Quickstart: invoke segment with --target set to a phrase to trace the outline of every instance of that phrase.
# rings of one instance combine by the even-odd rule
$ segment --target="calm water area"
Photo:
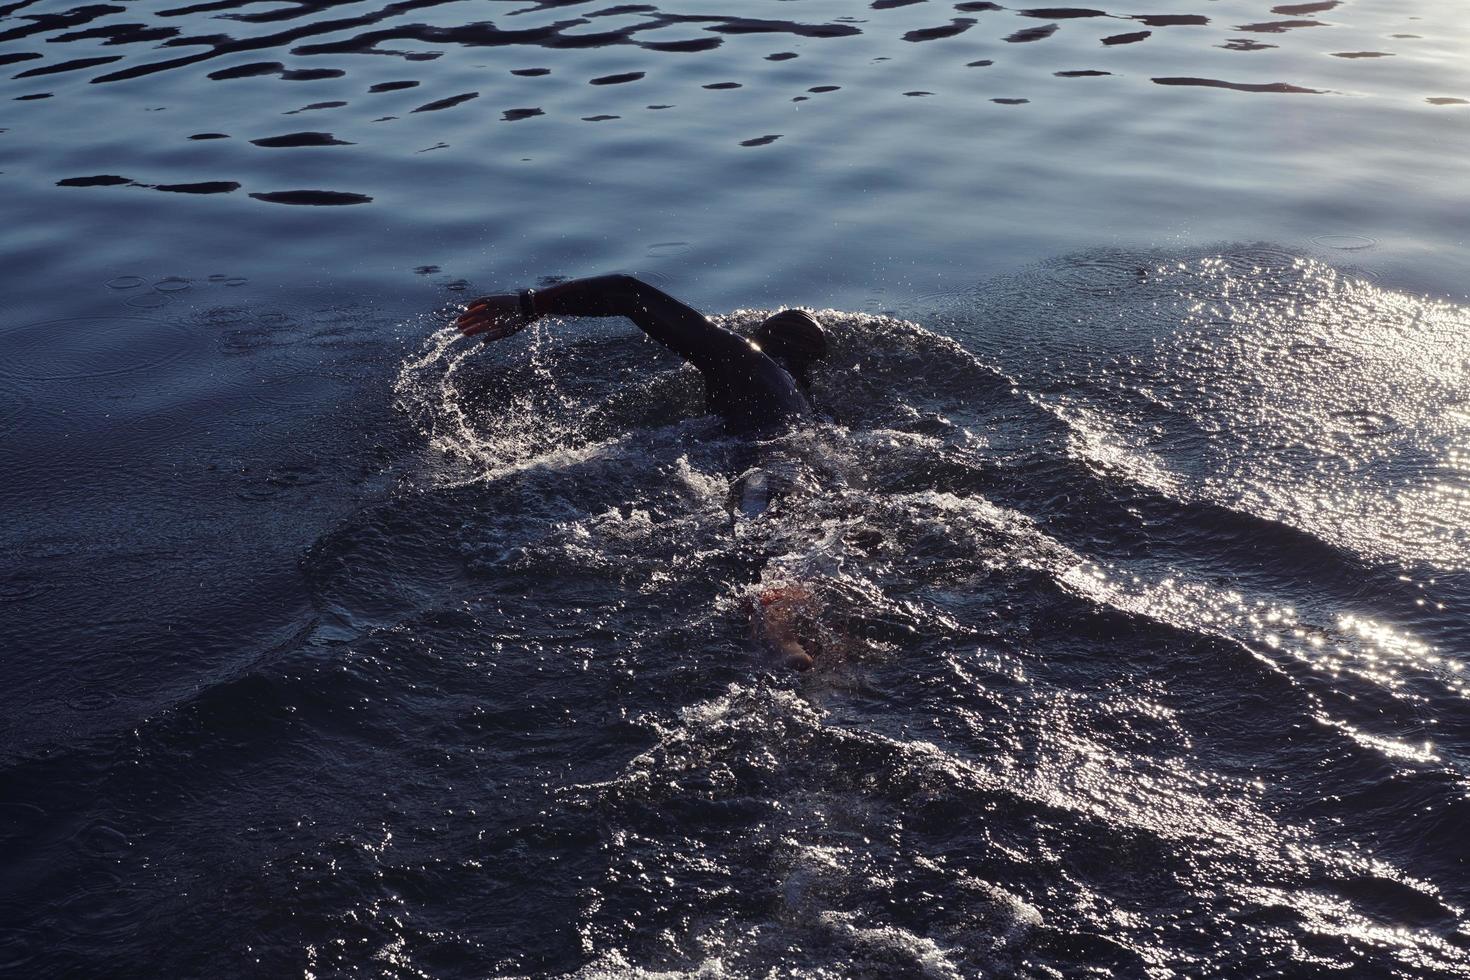
[[[1181,0],[1110,9],[923,0],[117,0],[0,2],[0,976],[1470,977],[1470,103],[1470,5],[1426,0]],[[636,274],[741,331],[788,305],[816,310],[834,345],[813,383],[821,421],[763,447],[791,463],[799,491],[757,521],[731,522],[725,497],[750,452],[702,414],[699,377],[623,321],[549,321],[487,348],[447,328],[470,296],[614,271]],[[804,675],[781,670],[750,639],[751,599],[797,582],[811,587],[825,655]]]

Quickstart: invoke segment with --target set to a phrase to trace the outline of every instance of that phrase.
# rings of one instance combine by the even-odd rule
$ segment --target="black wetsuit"
[[[707,410],[720,416],[731,433],[753,435],[779,431],[812,414],[812,406],[791,372],[748,340],[731,331],[718,327],[703,315],[656,288],[628,275],[612,275],[564,282],[536,293],[537,312],[586,316],[626,316],[646,333],[694,365],[704,378]]]

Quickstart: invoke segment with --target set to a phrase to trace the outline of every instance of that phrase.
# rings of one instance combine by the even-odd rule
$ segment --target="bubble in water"
[[[1330,412],[1328,416],[1342,424],[1344,433],[1360,437],[1377,437],[1390,435],[1401,427],[1394,418],[1384,413],[1365,409],[1346,409]]]
[[[1326,235],[1314,237],[1312,241],[1316,244],[1325,248],[1341,250],[1360,250],[1373,247],[1376,243],[1374,239],[1357,235]]]
[[[67,697],[65,701],[66,705],[76,711],[83,712],[93,712],[103,710],[117,703],[119,699],[117,695],[110,691],[94,691],[75,694]]]
[[[1285,248],[1268,244],[1256,244],[1243,246],[1234,246],[1221,253],[1215,260],[1233,272],[1246,275],[1255,275],[1268,270],[1283,271],[1292,269],[1301,261],[1301,257]]]
[[[1157,257],[1147,252],[1105,251],[1085,255],[1069,256],[1050,264],[1048,268],[1052,277],[1058,284],[1081,292],[1107,296],[1136,286],[1147,279],[1150,270],[1157,262]]]
[[[172,301],[166,292],[151,292],[133,296],[126,301],[127,306],[140,309],[158,309],[167,305]]]
[[[212,325],[227,325],[241,322],[249,318],[250,314],[246,309],[238,307],[214,307],[194,314],[193,319],[197,322]]]
[[[71,846],[81,853],[92,857],[105,858],[114,858],[124,853],[133,846],[129,838],[122,832],[107,822],[99,819],[95,820],[79,830],[71,839]]]

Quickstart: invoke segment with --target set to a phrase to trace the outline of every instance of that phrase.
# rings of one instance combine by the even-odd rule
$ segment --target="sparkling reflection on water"
[[[1,566],[0,973],[67,974],[1046,976],[1466,976],[1466,722],[1470,319],[1463,295],[1463,195],[1464,13],[1424,4],[1219,2],[1130,10],[819,0],[728,5],[551,3],[32,3],[0,11],[8,307],[0,319]],[[838,351],[817,386],[826,419],[780,446],[806,489],[766,521],[731,529],[724,494],[749,455],[700,418],[697,380],[619,323],[552,324],[491,350],[466,348],[423,310],[483,288],[627,267],[705,307],[826,304]],[[789,581],[815,583],[825,662],[801,679],[773,669],[748,641],[748,598]]]
[[[1457,43],[1469,26],[1455,9],[1360,0],[1323,6],[1229,0],[1178,11],[922,3],[764,2],[732,13],[674,0],[654,4],[409,2],[383,5],[290,2],[75,4],[33,0],[0,14],[10,110],[5,125],[12,224],[38,230],[8,242],[14,269],[42,269],[49,283],[137,273],[130,261],[188,276],[226,270],[281,284],[302,268],[365,295],[392,295],[406,270],[432,262],[463,279],[613,268],[700,270],[699,287],[724,306],[749,301],[753,282],[781,295],[852,305],[874,288],[927,290],[1101,241],[1279,240],[1329,250],[1375,243],[1402,282],[1439,291],[1462,291],[1463,160],[1470,156],[1456,124],[1470,91]],[[679,257],[653,248],[667,240],[687,243]],[[230,235],[198,233],[206,222],[224,223]]]

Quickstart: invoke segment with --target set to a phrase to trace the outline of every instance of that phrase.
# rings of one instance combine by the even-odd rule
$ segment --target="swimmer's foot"
[[[763,643],[788,670],[805,671],[815,666],[815,659],[808,651],[799,631],[801,620],[812,601],[812,593],[800,583],[764,589],[750,604],[752,636]]]

